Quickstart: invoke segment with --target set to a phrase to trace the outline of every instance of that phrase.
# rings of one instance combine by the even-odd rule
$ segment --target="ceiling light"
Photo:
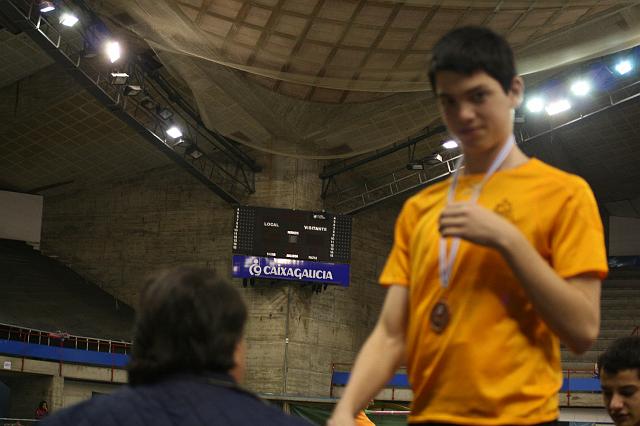
[[[454,149],[458,147],[458,143],[454,140],[448,140],[442,144],[442,147],[446,149]]]
[[[436,165],[442,163],[442,156],[439,154],[434,154],[427,157],[423,160],[423,164],[425,164],[431,166]]]
[[[564,99],[560,99],[560,100],[555,101],[548,104],[548,105],[545,109],[548,115],[552,116],[562,112],[566,111],[571,108],[571,105],[568,100]]]
[[[406,164],[406,166],[407,170],[416,171],[424,170],[424,165],[422,162],[418,161],[412,161]]]
[[[127,96],[135,96],[139,94],[142,90],[141,86],[137,85],[127,85],[124,89],[124,95]]]
[[[529,111],[533,113],[541,112],[544,108],[544,100],[539,97],[535,97],[528,100],[526,106]]]
[[[60,18],[59,22],[63,25],[68,27],[72,27],[73,26],[77,23],[79,19],[74,15],[70,13],[63,13],[60,17]]]
[[[166,134],[172,138],[175,139],[180,138],[182,135],[182,133],[180,129],[176,126],[173,126],[168,129],[167,128]]]
[[[152,110],[157,107],[155,103],[150,97],[146,96],[140,101],[140,105],[142,105],[145,109]]]
[[[116,85],[125,85],[129,76],[127,73],[119,72],[113,72],[109,75],[111,75],[111,84]]]
[[[583,96],[587,95],[590,91],[591,90],[591,86],[589,82],[585,80],[580,80],[573,83],[570,88],[572,93],[577,96]]]
[[[109,58],[111,63],[115,62],[120,58],[121,54],[121,49],[118,41],[111,41],[106,43],[106,52]]]
[[[161,106],[157,106],[156,109],[156,114],[162,118],[163,120],[167,120],[171,118],[173,116],[173,112],[170,110]]]
[[[615,70],[621,75],[623,75],[629,72],[633,69],[633,65],[630,60],[622,60],[615,65]]]
[[[55,6],[52,1],[49,1],[41,0],[38,2],[38,6],[41,13],[46,13],[54,10]]]
[[[188,138],[179,138],[181,139],[177,139],[173,145],[174,148],[180,148],[184,150],[185,149],[189,147],[193,144],[192,140]]]
[[[195,145],[191,145],[185,150],[185,154],[190,156],[191,158],[196,159],[200,158],[203,154],[200,150],[199,151]]]

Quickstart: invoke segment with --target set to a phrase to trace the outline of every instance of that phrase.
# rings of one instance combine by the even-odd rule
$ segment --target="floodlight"
[[[549,103],[545,109],[548,115],[552,116],[570,109],[571,105],[567,99],[561,99],[556,101]]]
[[[434,154],[427,157],[423,160],[423,164],[430,165],[428,166],[433,166],[442,163],[442,156],[439,154]]]
[[[163,120],[167,120],[171,118],[173,116],[173,112],[170,110],[166,108],[161,106],[157,106],[156,109],[156,114],[162,118]]]
[[[116,85],[125,85],[129,76],[127,73],[119,72],[113,72],[109,75],[111,75],[111,84]]]
[[[185,151],[185,155],[187,155],[194,159],[194,160],[199,158],[204,154],[194,145],[190,145]]]
[[[180,129],[176,126],[173,126],[166,130],[166,134],[170,137],[174,139],[180,138],[182,135],[182,133]]]
[[[572,93],[577,96],[583,96],[587,95],[590,91],[591,90],[591,86],[589,82],[585,80],[580,80],[573,83],[570,88]]]
[[[458,147],[458,143],[454,140],[447,140],[449,141],[445,141],[442,145],[443,148],[448,149],[454,149]]]
[[[63,25],[68,27],[72,27],[73,26],[77,23],[79,19],[73,14],[72,13],[64,12],[60,17],[60,18],[59,22]]]
[[[177,150],[177,149],[181,149],[184,153],[185,150],[193,145],[193,143],[192,139],[188,138],[182,138],[182,137],[178,139],[173,143],[173,148]]]
[[[615,67],[616,72],[621,75],[627,74],[629,72],[633,69],[633,65],[631,61],[629,60],[622,60],[616,64]]]
[[[152,110],[156,108],[156,104],[155,103],[150,97],[146,96],[140,101],[140,105],[142,105],[145,109]]]
[[[110,41],[106,43],[106,52],[109,58],[111,63],[115,62],[120,58],[121,54],[121,49],[118,41]]]
[[[535,113],[542,111],[544,108],[544,100],[539,97],[535,97],[528,100],[526,106],[529,111]]]
[[[128,85],[124,88],[124,92],[123,92],[125,96],[135,96],[139,94],[142,90],[141,86],[137,85]]]
[[[55,6],[53,2],[51,1],[40,0],[39,2],[38,0],[38,6],[41,13],[46,13],[55,10]]]

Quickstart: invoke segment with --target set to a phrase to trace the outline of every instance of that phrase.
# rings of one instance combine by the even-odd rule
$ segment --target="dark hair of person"
[[[235,366],[233,356],[237,344],[242,337],[247,316],[247,309],[238,291],[228,282],[211,270],[185,267],[180,267],[159,273],[148,281],[142,292],[136,318],[131,362],[128,369],[129,381],[132,385],[151,383],[171,374],[178,373],[226,372]]]
[[[428,75],[434,93],[437,87],[436,74],[440,71],[451,71],[469,75],[482,70],[499,82],[505,93],[509,92],[513,79],[516,75],[515,63],[512,49],[504,38],[487,28],[472,26],[465,26],[451,31],[443,36],[434,47]]]
[[[46,400],[43,400],[39,403],[38,408],[44,408],[44,405],[48,405]]]
[[[598,366],[600,374],[604,370],[607,374],[616,375],[620,370],[636,369],[640,379],[640,336],[628,336],[615,340],[607,350],[598,357]]]

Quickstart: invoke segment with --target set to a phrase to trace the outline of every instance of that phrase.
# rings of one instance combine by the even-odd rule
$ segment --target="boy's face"
[[[460,141],[464,152],[476,154],[484,152],[502,144],[511,134],[513,129],[513,111],[520,103],[524,87],[522,79],[518,76],[513,79],[511,90],[506,94],[500,83],[484,71],[478,71],[470,75],[460,73],[452,71],[438,71],[436,75],[436,93],[441,113],[448,128]]]
[[[632,369],[622,370],[615,374],[608,374],[603,368],[600,376],[604,402],[609,413],[614,422],[618,426],[640,426],[640,381],[638,369]]]

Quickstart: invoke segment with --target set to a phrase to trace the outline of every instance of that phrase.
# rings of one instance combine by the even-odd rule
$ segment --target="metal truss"
[[[385,200],[414,191],[445,178],[455,171],[453,162],[458,156],[447,160],[442,164],[420,171],[409,172],[401,168],[386,175],[369,179],[373,184],[356,185],[346,188],[338,186],[337,175],[374,161],[400,149],[415,147],[415,142],[425,139],[422,135],[362,159],[354,160],[348,163],[337,163],[327,166],[320,176],[323,180],[322,193],[326,209],[345,214],[356,214]],[[576,125],[582,121],[594,117],[603,112],[614,109],[632,101],[640,99],[640,77],[622,82],[620,86],[601,93],[593,103],[584,105],[577,110],[565,116],[563,120],[553,122],[549,121],[542,127],[539,121],[536,126],[528,126],[522,117],[517,116],[514,131],[517,143],[521,145]],[[433,130],[439,132],[445,131],[439,128]]]
[[[568,119],[562,123],[559,123],[545,130],[529,133],[526,126],[522,126],[520,138],[522,143],[530,142],[536,139],[553,133],[560,130],[572,127],[581,121],[595,116],[601,113],[617,107],[635,99],[640,98],[640,80],[636,80],[615,90],[607,92],[604,97],[606,97],[604,104],[599,107],[595,107],[589,111],[584,110],[580,112],[574,117]]]
[[[327,208],[338,213],[353,215],[393,197],[403,194],[408,194],[428,185],[444,179],[456,171],[456,161],[462,155],[456,155],[440,164],[418,171],[409,172],[403,168],[376,179],[375,185],[354,186],[340,189],[325,200]],[[330,177],[323,182],[323,192],[326,187],[336,184],[334,178]]]
[[[48,21],[37,9],[37,2],[26,0],[0,0],[0,15],[13,31],[23,31],[73,77],[81,85],[116,116],[122,120],[146,140],[228,203],[237,204],[247,195],[255,192],[255,173],[261,170],[255,161],[224,136],[205,127],[196,111],[157,73],[148,73],[141,64],[127,63],[127,71],[138,78],[134,84],[144,85],[145,90],[144,97],[125,96],[125,85],[114,85],[110,77],[114,69],[106,70],[83,57],[84,40],[77,33],[66,31],[61,33],[58,26]],[[180,125],[185,137],[173,139],[165,133],[170,124]],[[170,110],[170,114],[161,115],[163,110]]]
[[[379,159],[405,148],[415,151],[415,148],[418,143],[435,135],[446,132],[446,127],[441,125],[432,128],[428,127],[422,131],[419,135],[413,137],[401,143],[396,143],[389,147],[376,151],[372,155],[352,161],[348,160],[342,160],[325,166],[319,176],[324,181],[331,179],[337,175],[356,168],[375,160]],[[323,200],[327,194],[323,190]]]

